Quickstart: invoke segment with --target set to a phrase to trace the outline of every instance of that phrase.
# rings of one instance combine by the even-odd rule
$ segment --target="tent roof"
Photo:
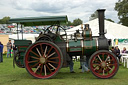
[[[66,15],[64,16],[50,16],[36,17],[32,17],[18,18],[13,18],[9,20],[9,22],[14,23],[19,23],[24,25],[25,26],[35,26],[39,25],[37,26],[42,25],[50,25],[59,24],[63,24],[67,22],[68,20],[67,16]]]
[[[104,26],[106,31],[108,32],[104,35],[109,39],[124,39],[128,38],[128,27],[115,23],[105,20],[105,26]],[[90,27],[92,31],[92,35],[95,36],[99,36],[99,24],[98,19],[98,18],[91,21],[84,23],[85,24],[89,24]],[[67,30],[68,32],[69,30],[69,34],[72,34],[74,31],[75,33],[75,30],[81,29],[81,25],[79,25],[71,29]],[[72,30],[72,33],[71,32]]]

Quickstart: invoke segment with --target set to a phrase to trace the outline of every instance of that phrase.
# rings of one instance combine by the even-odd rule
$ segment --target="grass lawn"
[[[0,63],[0,85],[128,85],[128,69],[123,67],[123,65],[119,67],[119,70],[115,76],[111,79],[99,79],[92,75],[94,74],[90,73],[80,73],[81,70],[77,68],[79,68],[79,62],[74,62],[74,69],[76,73],[69,73],[69,68],[62,68],[56,76],[55,76],[51,79],[44,79],[46,80],[40,79],[35,79],[24,69],[26,68],[18,68],[17,65],[14,69],[13,66],[13,59],[11,58],[6,58],[4,55],[4,62],[2,63]]]

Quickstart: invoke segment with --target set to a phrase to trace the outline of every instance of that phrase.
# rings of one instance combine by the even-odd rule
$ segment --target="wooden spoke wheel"
[[[20,56],[20,53],[18,52],[17,51],[15,55],[14,56],[13,61],[13,65],[15,68],[15,63],[18,67],[23,68],[24,68],[23,60]]]
[[[114,76],[117,72],[119,67],[119,63],[115,55],[112,53],[106,50],[101,50],[96,52],[90,57],[89,61],[89,65],[90,69],[93,74],[94,75],[99,78],[104,78],[102,79],[109,78],[110,78]]]
[[[53,43],[49,41],[37,41],[37,42],[33,44],[30,46],[29,47],[27,50],[26,54],[25,55],[24,62],[25,60],[25,67],[29,74],[30,73],[33,77],[37,78],[41,78],[44,79],[53,77],[56,73],[57,75],[57,73],[61,67],[63,62],[63,56],[58,46]]]

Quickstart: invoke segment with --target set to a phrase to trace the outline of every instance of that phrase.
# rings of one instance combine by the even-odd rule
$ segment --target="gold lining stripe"
[[[98,39],[96,37],[95,41],[96,39],[96,48],[98,51]]]
[[[90,40],[92,37],[92,31],[90,29]]]
[[[81,40],[81,47],[83,47],[83,40]]]
[[[86,39],[86,30],[84,30],[84,39]]]
[[[69,43],[67,39],[67,45],[66,43],[67,51],[68,53],[69,49],[68,51],[69,48]]]
[[[82,55],[84,54],[84,43],[82,39],[81,42],[81,43]]]

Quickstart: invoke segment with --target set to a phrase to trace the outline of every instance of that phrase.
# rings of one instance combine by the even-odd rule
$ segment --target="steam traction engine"
[[[14,58],[14,61],[18,67],[24,68],[25,67],[29,74],[36,78],[40,78],[44,79],[53,77],[56,73],[57,74],[60,69],[60,68],[69,66],[68,65],[68,61],[70,61],[72,56],[86,56],[89,61],[88,63],[90,69],[93,74],[94,75],[99,78],[110,78],[114,76],[117,72],[119,67],[118,61],[116,57],[113,53],[109,52],[109,48],[107,40],[104,34],[104,11],[106,10],[98,10],[99,18],[99,37],[96,38],[92,36],[92,34],[91,29],[90,29],[88,24],[85,25],[84,29],[76,31],[73,36],[67,35],[66,31],[59,25],[62,23],[67,21],[67,17],[65,16],[51,17],[29,18],[25,18],[11,19],[10,22],[19,23],[26,26],[47,25],[52,25],[43,32],[45,33],[40,33],[40,34],[36,39],[35,43],[32,44],[32,41],[28,40],[15,40],[15,44],[18,48],[18,51]],[[60,34],[62,29],[64,34]]]

